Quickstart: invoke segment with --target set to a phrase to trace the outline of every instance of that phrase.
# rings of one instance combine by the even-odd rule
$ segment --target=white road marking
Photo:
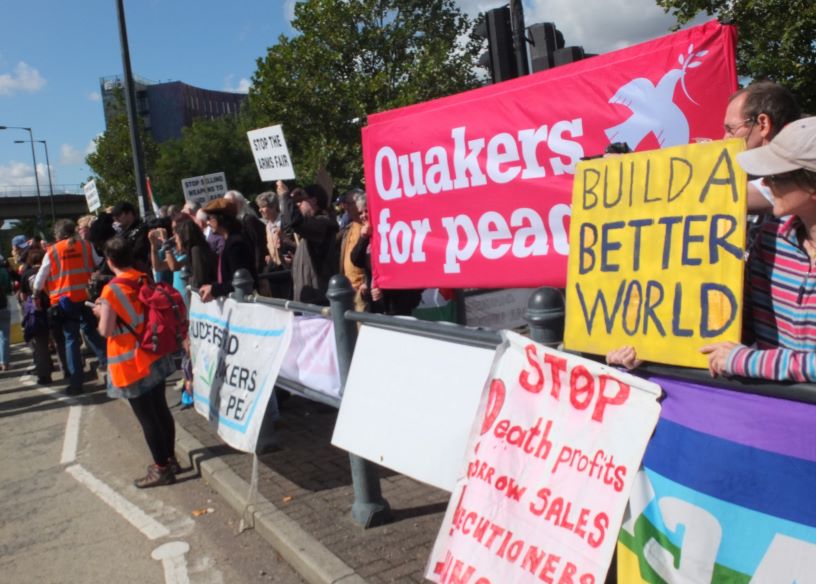
[[[78,463],[65,468],[67,472],[101,499],[136,528],[149,539],[153,540],[170,534],[169,529],[145,513],[139,508],[116,492],[109,486],[94,476]]]
[[[172,541],[164,544],[153,550],[151,557],[155,560],[161,560],[164,570],[166,584],[190,584],[185,556],[190,549],[189,543],[181,541]]]
[[[67,464],[75,462],[76,458],[79,433],[79,427],[81,412],[81,406],[72,405],[69,409],[60,464]]]

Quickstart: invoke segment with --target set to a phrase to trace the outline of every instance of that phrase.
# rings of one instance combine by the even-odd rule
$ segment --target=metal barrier
[[[411,317],[399,317],[357,312],[353,310],[354,292],[349,281],[339,274],[330,279],[327,295],[330,303],[329,307],[253,295],[253,279],[247,270],[238,270],[233,279],[234,292],[232,296],[237,302],[253,302],[266,304],[297,313],[315,315],[333,320],[341,385],[340,400],[279,376],[276,386],[315,401],[339,408],[346,383],[357,339],[357,323],[465,345],[491,348],[501,343],[501,333],[497,330],[464,326],[455,323],[422,321]],[[721,387],[731,390],[812,403],[816,403],[816,386],[807,384],[783,384],[757,380],[712,379],[705,371],[658,365],[647,365],[640,368],[639,373],[653,374]],[[363,527],[371,527],[387,523],[391,518],[390,506],[382,496],[377,465],[349,452],[354,494],[351,517]],[[557,348],[563,338],[565,311],[564,297],[561,290],[546,287],[537,289],[530,297],[525,316],[530,328],[530,336],[534,341]],[[185,266],[182,270],[182,280],[189,281],[189,271]],[[589,358],[599,359],[596,355],[583,355]]]

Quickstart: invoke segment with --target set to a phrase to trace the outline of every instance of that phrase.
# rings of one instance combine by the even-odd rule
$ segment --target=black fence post
[[[550,287],[542,287],[533,292],[528,302],[525,317],[529,325],[532,340],[551,347],[555,347],[563,341],[565,312],[565,305],[563,293],[559,289]]]
[[[245,301],[245,298],[251,294],[254,286],[254,282],[250,272],[246,269],[242,268],[235,271],[232,282],[234,289],[233,296],[236,301],[241,302]]]
[[[378,468],[375,464],[349,452],[354,494],[354,501],[352,507],[352,517],[359,524],[366,528],[384,524],[391,520],[390,504],[382,497]],[[357,338],[357,325],[345,318],[346,311],[353,311],[353,302],[354,292],[348,279],[340,275],[335,275],[330,280],[327,293],[330,304],[335,336],[341,385],[341,396],[344,391]]]

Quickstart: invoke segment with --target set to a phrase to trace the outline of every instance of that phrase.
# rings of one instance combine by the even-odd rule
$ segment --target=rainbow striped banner
[[[618,542],[618,583],[703,583],[816,583],[816,405],[730,391],[671,379],[651,377],[666,391],[660,419],[646,452],[630,501]]]

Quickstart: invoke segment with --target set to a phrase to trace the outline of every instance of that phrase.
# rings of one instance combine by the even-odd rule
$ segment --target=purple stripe
[[[661,417],[703,433],[770,452],[816,462],[816,405],[738,392],[654,376],[649,379],[662,386],[667,395],[662,404]]]

